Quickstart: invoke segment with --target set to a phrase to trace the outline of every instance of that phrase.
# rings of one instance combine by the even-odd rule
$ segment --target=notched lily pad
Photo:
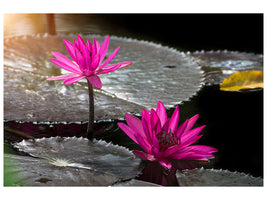
[[[29,186],[33,186],[37,185],[42,186],[71,186],[75,185],[86,186],[105,186],[114,184],[114,183],[133,178],[141,172],[142,168],[140,159],[135,157],[133,153],[127,149],[113,144],[95,140],[92,142],[84,138],[71,137],[71,138],[52,137],[50,138],[44,138],[33,140],[25,140],[14,144],[14,147],[21,151],[29,154],[31,156],[22,156],[6,154],[6,158],[12,161],[10,166],[5,166],[9,171],[16,173],[19,178],[15,184]]]
[[[198,51],[189,53],[196,62],[201,66],[205,73],[205,84],[219,84],[227,77],[231,74],[241,71],[248,70],[256,70],[263,71],[263,55],[258,54],[241,52],[230,51],[224,50],[226,51]]]
[[[142,186],[155,187],[159,187],[161,186],[153,183],[151,183],[144,181],[133,179],[132,180],[123,182],[115,183],[117,184],[113,185],[114,187],[129,186],[134,186],[134,187],[138,186]]]
[[[95,120],[102,120],[123,118],[126,112],[141,114],[142,109],[149,109],[156,106],[157,101],[161,100],[167,107],[171,107],[183,101],[187,100],[199,90],[203,82],[202,72],[198,64],[192,60],[190,56],[167,47],[152,43],[130,39],[116,37],[112,36],[110,39],[110,44],[107,55],[111,54],[117,46],[121,46],[120,51],[112,62],[132,61],[133,64],[124,68],[108,74],[104,74],[100,77],[103,83],[103,90],[95,90]],[[53,57],[50,51],[57,51],[67,56],[68,53],[62,40],[65,39],[71,41],[76,37],[76,35],[64,35],[52,36],[48,35],[28,36],[5,39],[4,46],[4,119],[8,120],[27,121],[39,121],[43,122],[52,121],[62,122],[67,121],[88,121],[88,97],[85,80],[71,85],[64,85],[62,81],[47,81],[46,78],[63,74],[67,74],[64,70],[50,62],[49,58]],[[102,43],[105,37],[103,36],[95,35],[95,39]],[[93,39],[91,35],[83,35],[83,39]]]
[[[188,170],[181,171],[183,172],[177,171],[176,175],[180,186],[263,186],[263,179],[259,177],[254,177],[250,175],[244,173],[236,172],[231,172],[227,170],[207,169],[202,168],[198,169]]]

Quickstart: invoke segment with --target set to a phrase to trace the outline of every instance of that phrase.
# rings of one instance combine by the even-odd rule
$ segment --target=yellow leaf
[[[240,71],[242,72],[237,72],[229,76],[229,78],[224,79],[221,85],[220,90],[227,91],[237,91],[243,89],[248,89],[263,88],[263,72],[261,71]]]

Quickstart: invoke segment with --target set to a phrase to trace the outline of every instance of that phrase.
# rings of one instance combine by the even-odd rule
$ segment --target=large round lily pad
[[[123,118],[126,112],[130,112],[140,114],[142,109],[149,109],[155,107],[158,100],[161,100],[167,107],[171,107],[183,101],[187,100],[198,91],[202,84],[202,72],[198,64],[191,59],[189,55],[177,51],[173,49],[156,44],[148,42],[111,36],[110,39],[110,44],[107,56],[112,53],[117,46],[121,46],[120,51],[112,62],[132,61],[133,64],[124,68],[108,74],[100,75],[103,85],[102,90],[95,90],[95,120],[102,120]],[[4,119],[8,120],[29,121],[88,121],[88,97],[85,80],[72,85],[65,85],[60,81],[47,81],[46,78],[63,74],[67,74],[64,70],[50,62],[49,58],[53,57],[50,51],[57,51],[62,53],[67,56],[67,51],[62,40],[65,39],[71,41],[77,36],[73,34],[71,35],[64,35],[52,36],[48,35],[24,36],[6,39],[4,43]],[[95,35],[95,39],[102,43],[104,36]],[[92,39],[92,36],[82,35],[85,40]]]
[[[236,172],[231,172],[228,170],[224,170],[210,169],[198,168],[200,169],[187,170],[181,171],[183,172],[177,171],[176,175],[180,186],[263,186],[263,179],[259,177],[254,177],[250,175],[244,173]]]
[[[258,70],[263,71],[263,55],[251,53],[233,51],[229,51],[225,50],[223,51],[217,50],[219,51],[197,51],[188,54],[201,66],[205,73],[205,83],[213,85],[214,84],[219,84],[226,78],[230,75],[236,72],[250,70]]]
[[[21,151],[29,154],[31,156],[5,154],[5,170],[5,174],[11,173],[9,174],[15,173],[17,178],[14,183],[15,185],[36,186],[71,186],[75,185],[86,186],[105,186],[114,184],[114,183],[133,178],[141,172],[142,168],[140,159],[135,157],[133,153],[127,149],[113,144],[95,140],[92,142],[84,138],[70,137],[71,138],[54,137],[49,138],[44,138],[33,140],[25,140],[14,144],[14,147]]]

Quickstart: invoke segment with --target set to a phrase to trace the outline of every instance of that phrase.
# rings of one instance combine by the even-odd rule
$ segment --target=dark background
[[[146,39],[151,39],[154,41],[158,41],[169,46],[176,46],[188,51],[195,50],[212,50],[223,49],[258,53],[263,54],[263,14],[133,14],[119,15],[121,14],[111,15],[108,14],[102,17],[104,17],[114,23],[118,23],[134,33],[136,37]]]
[[[251,52],[263,54],[263,14],[126,14],[77,14],[49,14],[54,16],[57,33],[78,33],[91,34],[114,35],[122,37],[130,37],[142,40],[146,40],[159,43],[165,45],[170,46],[182,51],[211,50],[229,50],[245,52]],[[4,37],[8,37],[17,35],[28,34],[43,33],[48,31],[47,26],[47,14],[44,13],[40,14],[4,14]]]

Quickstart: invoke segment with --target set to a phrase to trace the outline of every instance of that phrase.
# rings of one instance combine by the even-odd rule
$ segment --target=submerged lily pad
[[[189,53],[196,62],[201,66],[205,73],[205,84],[219,84],[226,78],[231,74],[241,71],[250,70],[256,70],[263,71],[263,55],[258,54],[241,52],[230,51],[224,50],[226,51],[198,51]]]
[[[50,138],[44,138],[33,140],[24,140],[13,145],[20,151],[30,154],[27,156],[5,154],[5,158],[11,163],[4,168],[10,173],[16,173],[18,178],[14,184],[29,186],[71,186],[75,185],[86,186],[105,186],[114,184],[114,183],[133,178],[141,172],[142,168],[140,159],[135,157],[133,153],[127,149],[113,144],[95,140],[92,142],[84,138],[71,137],[71,138],[52,137]]]
[[[181,171],[183,172],[177,171],[176,175],[180,186],[263,186],[263,179],[259,177],[254,177],[250,175],[244,173],[236,172],[231,172],[227,170],[207,169],[202,168],[198,169],[188,170]]]
[[[110,44],[107,56],[118,46],[122,47],[112,62],[132,61],[133,64],[109,74],[101,75],[103,86],[102,90],[95,90],[95,120],[102,120],[123,118],[126,112],[141,114],[142,109],[149,109],[155,107],[158,100],[161,100],[167,107],[171,107],[183,101],[187,100],[199,90],[203,81],[201,68],[188,55],[167,47],[148,42],[111,36],[110,39]],[[46,78],[67,73],[65,71],[49,61],[52,56],[50,51],[57,51],[62,53],[67,56],[67,51],[62,40],[64,39],[72,41],[77,35],[69,35],[49,36],[51,35],[28,36],[12,38],[7,39],[4,43],[4,119],[8,120],[29,121],[88,121],[88,97],[85,80],[72,85],[65,85],[60,81],[47,81]],[[95,35],[95,39],[102,43],[104,36]],[[92,36],[83,35],[83,39],[92,39]]]

